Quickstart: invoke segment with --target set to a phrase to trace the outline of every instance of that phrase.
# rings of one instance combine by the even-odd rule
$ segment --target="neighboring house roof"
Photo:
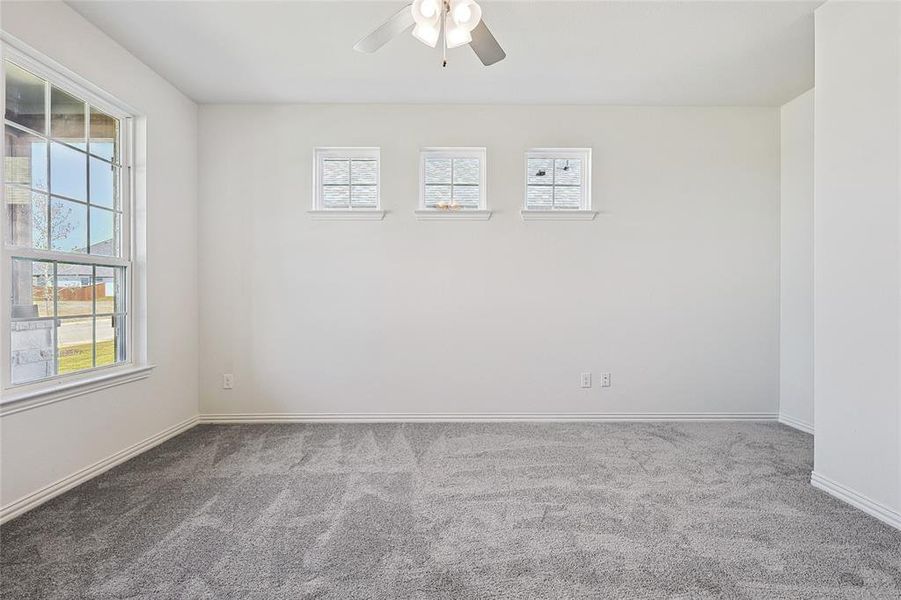
[[[79,276],[82,275],[89,276],[91,273],[90,269],[85,270],[85,265],[65,263],[58,263],[57,268],[57,275]],[[110,256],[114,256],[114,243],[112,238],[101,242],[94,243],[91,248],[91,255]],[[84,248],[75,248],[72,253],[84,254],[86,249]],[[77,261],[78,257],[73,255],[72,260]]]

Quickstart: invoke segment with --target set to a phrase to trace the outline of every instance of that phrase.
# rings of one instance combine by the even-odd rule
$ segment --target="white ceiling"
[[[372,56],[353,52],[352,45],[406,3],[402,1],[178,2],[69,0],[71,6],[196,101],[203,103],[310,102],[475,103],[548,103],[650,105],[780,105],[813,86],[813,11],[820,1],[627,2],[505,1],[482,0],[483,17],[509,56],[493,67],[483,67],[467,46],[449,51],[449,66],[442,70],[440,53],[403,34]]]

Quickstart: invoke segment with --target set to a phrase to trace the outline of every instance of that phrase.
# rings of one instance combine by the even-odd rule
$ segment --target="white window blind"
[[[315,152],[314,210],[377,210],[380,206],[380,195],[379,190],[380,152],[378,148],[318,148]]]
[[[461,211],[484,210],[486,206],[485,185],[485,162],[486,152],[484,148],[429,148],[421,151],[421,188],[420,209],[430,211]]]
[[[590,210],[590,175],[591,153],[590,149],[535,149],[526,152],[526,192],[524,206],[527,211]]]

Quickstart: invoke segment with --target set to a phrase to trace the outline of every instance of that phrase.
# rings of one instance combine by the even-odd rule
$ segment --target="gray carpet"
[[[377,599],[576,598],[901,598],[901,533],[809,486],[813,438],[780,425],[759,423],[582,424],[408,424],[199,426],[1,527],[2,598],[292,598]]]

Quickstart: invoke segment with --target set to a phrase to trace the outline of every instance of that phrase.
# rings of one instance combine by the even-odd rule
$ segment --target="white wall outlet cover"
[[[581,374],[581,388],[590,388],[592,384],[591,379],[591,372],[585,372]]]
[[[223,374],[223,389],[233,389],[234,385],[234,378],[233,374]]]
[[[611,385],[611,374],[609,373],[603,373],[602,375],[602,379],[601,386],[604,387],[610,387]]]

